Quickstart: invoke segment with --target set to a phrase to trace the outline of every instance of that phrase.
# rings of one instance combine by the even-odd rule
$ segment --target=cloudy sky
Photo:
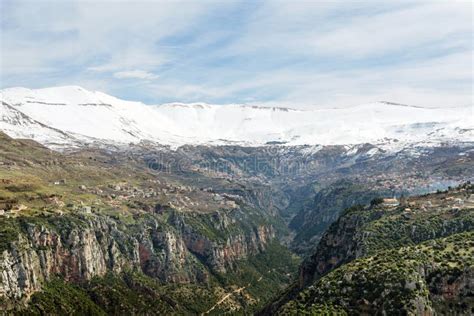
[[[136,1],[129,3],[122,1],[34,1],[2,0],[0,6],[0,71],[0,88],[19,86],[35,88],[63,85],[79,85],[89,89],[103,91],[121,98],[153,103],[173,102],[247,103],[310,107],[345,106],[381,100],[426,106],[462,106],[472,104],[472,80],[473,26],[471,1],[354,1],[207,1]]]

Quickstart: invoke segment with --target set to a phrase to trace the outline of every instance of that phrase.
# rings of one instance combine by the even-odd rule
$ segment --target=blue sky
[[[257,1],[95,1],[33,1],[1,0],[0,88],[19,86],[34,88],[64,85],[79,85],[92,90],[99,90],[124,99],[138,100],[152,104],[170,102],[247,103],[304,107],[346,106],[382,100],[425,106],[459,106],[472,104],[472,1]]]

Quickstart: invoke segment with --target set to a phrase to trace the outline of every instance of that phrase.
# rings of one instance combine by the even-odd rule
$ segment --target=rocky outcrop
[[[333,224],[324,235],[317,247],[315,253],[304,261],[300,268],[299,281],[299,286],[303,287],[341,265],[358,258],[373,254],[382,249],[398,248],[410,244],[418,244],[427,240],[444,237],[463,232],[474,230],[473,209],[456,210],[449,206],[430,211],[426,210],[417,210],[413,213],[410,208],[400,207],[391,210],[386,208],[365,208],[356,206],[350,209]],[[418,199],[423,203],[428,200],[436,199],[436,195],[428,195]]]
[[[60,275],[67,281],[75,281],[88,280],[95,276],[103,275],[108,271],[119,271],[126,267],[130,267],[139,260],[137,248],[133,247],[120,249],[118,245],[124,240],[117,240],[118,231],[112,224],[98,219],[90,220],[87,227],[76,227],[67,232],[60,232],[42,225],[28,224],[26,229],[19,234],[17,241],[11,244],[9,250],[4,250],[2,254],[1,267],[2,280],[1,285],[1,295],[11,299],[18,299],[29,295],[33,292],[39,290],[43,281],[47,280],[56,275]]]
[[[267,243],[274,238],[274,230],[270,227],[260,226],[253,232],[248,235],[237,235],[229,237],[223,244],[218,244],[202,236],[193,233],[184,235],[186,245],[191,252],[202,258],[204,262],[217,272],[224,273],[229,269],[235,268],[235,264],[237,260],[246,258],[251,255],[254,255],[264,250]]]
[[[186,247],[190,251],[206,265],[216,272],[220,273],[224,273],[235,268],[236,261],[261,252],[265,250],[266,245],[275,237],[275,232],[272,226],[268,225],[259,225],[248,227],[246,231],[235,230],[238,226],[242,227],[238,221],[225,213],[217,212],[209,217],[210,222],[205,231],[201,231],[189,221],[189,217],[176,215],[173,220],[175,227],[179,227]]]
[[[102,276],[109,272],[117,273],[128,270],[137,270],[160,281],[176,283],[206,282],[210,271],[222,273],[233,268],[235,261],[244,259],[263,250],[265,246],[274,236],[273,228],[265,226],[257,226],[254,231],[246,233],[238,228],[235,233],[226,235],[224,240],[213,239],[200,233],[193,227],[182,221],[174,220],[176,226],[165,224],[155,218],[150,217],[134,225],[125,225],[118,220],[95,214],[67,218],[61,217],[47,221],[24,222],[19,226],[18,237],[0,255],[0,296],[6,304],[26,300],[35,292],[40,290],[45,281],[57,276],[68,282],[84,282],[96,276]],[[222,225],[229,225],[231,220],[227,218],[228,222]]]
[[[434,308],[441,314],[463,315],[466,310],[472,310],[474,307],[474,302],[472,298],[474,294],[474,268],[471,266],[470,268],[463,270],[459,270],[454,273],[437,273],[435,272],[427,273],[426,280],[430,293]]]

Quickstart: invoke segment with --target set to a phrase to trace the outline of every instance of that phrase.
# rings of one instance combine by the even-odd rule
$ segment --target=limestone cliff
[[[69,215],[61,217],[36,220],[10,220],[17,233],[1,253],[0,266],[0,295],[7,304],[28,299],[31,294],[41,289],[43,283],[58,275],[67,282],[80,282],[89,280],[96,276],[102,276],[109,272],[117,273],[127,270],[138,270],[149,276],[165,282],[178,283],[197,283],[206,281],[210,272],[225,273],[227,269],[231,269],[236,261],[261,252],[275,235],[271,226],[255,226],[253,230],[247,232],[234,224],[234,231],[222,235],[223,239],[217,239],[198,231],[193,226],[186,223],[186,217],[179,214],[170,214],[175,219],[165,223],[163,219],[150,216],[133,224],[125,224],[119,220],[97,214]],[[227,215],[219,214],[228,220]]]

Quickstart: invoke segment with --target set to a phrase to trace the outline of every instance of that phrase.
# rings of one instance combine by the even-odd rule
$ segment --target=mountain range
[[[256,146],[277,144],[286,145],[351,145],[371,143],[385,150],[396,151],[411,146],[434,146],[444,143],[459,143],[472,141],[474,137],[472,107],[427,108],[387,102],[377,102],[350,107],[332,108],[319,108],[311,110],[238,104],[216,105],[201,103],[173,103],[158,105],[146,105],[140,102],[125,101],[97,91],[89,91],[77,86],[65,86],[42,89],[10,88],[0,91],[0,129],[12,137],[29,138],[54,148],[75,147],[93,143],[121,145],[147,141],[176,148],[183,145],[231,145]]]

